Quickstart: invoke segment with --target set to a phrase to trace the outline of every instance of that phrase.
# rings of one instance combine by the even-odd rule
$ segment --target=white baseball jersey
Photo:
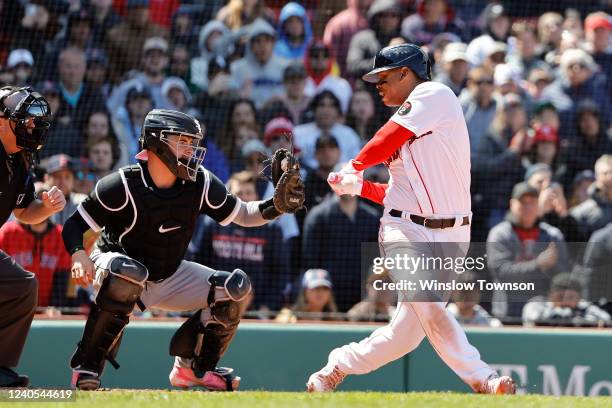
[[[470,178],[470,145],[468,131],[459,101],[449,87],[437,82],[428,81],[417,85],[404,103],[390,119],[416,134],[386,161],[390,174],[389,184],[383,203],[386,208],[439,218],[471,214]]]

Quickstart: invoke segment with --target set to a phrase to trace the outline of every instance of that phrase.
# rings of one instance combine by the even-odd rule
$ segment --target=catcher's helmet
[[[156,154],[172,172],[176,176],[185,180],[195,181],[198,169],[204,158],[207,149],[202,146],[204,138],[204,133],[198,120],[191,117],[181,112],[163,109],[154,109],[147,114],[144,121],[139,142],[142,149],[146,149]],[[191,137],[193,142],[189,145],[177,141],[173,142],[168,138],[174,135],[181,135]],[[177,157],[175,153],[182,149],[190,153],[186,156]]]
[[[34,91],[29,87],[22,88],[10,86],[0,88],[0,115],[9,120],[10,126],[16,138],[16,145],[21,148],[30,153],[35,153],[43,147],[50,125],[50,121],[51,111],[48,103],[42,95]]]
[[[388,70],[401,67],[408,67],[420,78],[427,81],[431,80],[431,67],[428,56],[421,48],[413,44],[404,43],[383,48],[375,56],[372,70],[363,76],[362,79],[367,82],[374,83],[378,83],[378,73]]]

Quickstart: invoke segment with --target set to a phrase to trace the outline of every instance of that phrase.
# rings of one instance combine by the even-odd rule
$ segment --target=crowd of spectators
[[[504,292],[483,300],[478,292],[458,294],[449,309],[463,323],[495,326],[514,319],[533,325],[552,317],[556,324],[609,324],[612,307],[611,261],[612,257],[612,22],[609,1],[561,1],[351,0],[344,1],[306,0],[286,3],[274,0],[168,0],[0,0],[0,85],[32,86],[48,99],[53,115],[47,143],[40,153],[41,166],[37,171],[39,191],[56,184],[67,197],[66,209],[40,225],[26,226],[12,220],[0,229],[0,246],[40,278],[40,307],[76,307],[78,312],[91,301],[87,292],[77,288],[68,280],[69,258],[59,241],[62,224],[100,178],[123,165],[134,163],[144,117],[153,108],[174,108],[198,118],[206,129],[207,154],[203,164],[228,185],[229,190],[246,201],[270,196],[272,185],[265,177],[265,159],[279,147],[292,148],[299,155],[306,187],[306,211],[286,216],[263,228],[222,227],[208,219],[201,219],[186,256],[211,267],[222,269],[244,268],[253,280],[254,290],[249,310],[265,318],[282,309],[277,320],[288,321],[344,311],[351,320],[381,320],[392,314],[394,295],[372,290],[373,279],[362,256],[361,243],[376,242],[382,207],[353,196],[334,197],[325,181],[329,173],[354,156],[393,112],[380,103],[376,90],[359,79],[371,67],[373,55],[384,46],[405,42],[421,45],[432,58],[434,79],[449,86],[460,100],[471,138],[473,242],[486,242],[487,268],[478,275],[471,272],[460,279],[471,281],[483,278],[501,282],[537,281],[539,301],[516,301]],[[385,182],[389,175],[381,165],[365,174],[371,179]],[[94,233],[86,239],[90,248],[96,238]]]

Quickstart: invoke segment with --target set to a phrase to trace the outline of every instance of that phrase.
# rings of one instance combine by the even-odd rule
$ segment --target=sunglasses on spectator
[[[316,51],[318,52],[313,52],[310,54],[310,58],[313,59],[319,59],[317,58],[325,59],[329,58],[329,54],[328,52],[324,52]]]
[[[493,79],[489,78],[484,78],[482,79],[472,79],[476,85],[493,85],[494,82]]]
[[[582,63],[574,63],[570,65],[569,64],[569,69],[572,70],[579,70],[586,69],[586,65]]]

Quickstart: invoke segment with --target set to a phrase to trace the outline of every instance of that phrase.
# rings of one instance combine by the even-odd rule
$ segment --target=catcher
[[[82,390],[97,390],[101,385],[100,379],[106,360],[118,369],[115,359],[124,329],[135,306],[143,310],[151,306],[170,311],[198,310],[177,331],[171,340],[170,354],[177,357],[169,377],[172,385],[183,388],[198,386],[211,390],[232,391],[238,387],[240,380],[230,368],[216,367],[236,332],[240,317],[240,305],[251,290],[249,278],[243,270],[219,271],[183,259],[199,215],[206,214],[224,226],[232,222],[245,226],[260,226],[287,212],[294,212],[303,206],[304,190],[296,160],[287,150],[276,151],[272,160],[272,180],[275,187],[274,197],[264,201],[244,202],[228,192],[221,181],[201,165],[206,151],[202,145],[204,134],[198,121],[180,112],[155,109],[146,116],[139,142],[143,150],[137,155],[138,164],[124,167],[100,180],[86,199],[65,223],[63,237],[66,248],[72,255],[72,277],[76,283],[86,287],[92,281],[95,294],[95,303],[87,320],[82,338],[70,362],[73,371],[72,386]],[[83,249],[83,233],[89,229],[102,232],[90,257]]]

